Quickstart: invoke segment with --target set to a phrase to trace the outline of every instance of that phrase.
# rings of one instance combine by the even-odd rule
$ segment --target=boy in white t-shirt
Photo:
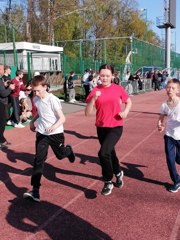
[[[31,184],[33,187],[32,191],[24,193],[23,197],[34,201],[39,202],[40,200],[39,189],[41,184],[40,183],[43,172],[44,161],[47,159],[48,149],[50,145],[52,149],[57,158],[61,160],[66,157],[67,157],[72,164],[75,160],[75,156],[73,152],[72,147],[69,145],[64,146],[65,139],[64,136],[64,130],[63,125],[65,121],[65,117],[62,111],[61,103],[59,99],[51,93],[47,93],[47,85],[46,80],[43,75],[39,75],[34,77],[31,83],[33,91],[35,96],[34,98],[34,102],[37,109],[37,114],[33,118],[30,123],[30,129],[37,132],[36,135],[36,152],[34,162],[33,173],[31,179]],[[37,126],[34,125],[37,120]]]
[[[169,187],[167,191],[173,192],[177,192],[180,187],[180,176],[177,171],[176,164],[180,164],[180,98],[178,95],[180,92],[180,84],[179,80],[175,79],[174,79],[167,81],[166,90],[168,98],[161,106],[160,113],[160,115],[158,123],[158,130],[161,132],[165,129],[164,141],[165,145],[165,149],[167,164],[170,175],[171,178],[174,184]],[[166,127],[164,124],[164,119],[166,115],[167,116]]]

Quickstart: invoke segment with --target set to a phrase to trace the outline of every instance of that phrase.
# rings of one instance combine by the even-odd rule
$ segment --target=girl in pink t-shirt
[[[119,140],[122,134],[123,128],[123,119],[126,118],[129,112],[132,105],[131,100],[128,95],[122,87],[112,83],[112,78],[114,73],[114,69],[111,65],[105,64],[100,67],[99,72],[99,76],[102,84],[94,88],[88,96],[86,100],[87,104],[85,111],[86,116],[90,115],[93,111],[94,107],[96,108],[96,124],[98,138],[101,146],[98,154],[100,162],[102,169],[102,175],[105,183],[103,188],[101,194],[106,195],[111,194],[113,187],[112,179],[114,173],[116,177],[116,182],[115,186],[119,188],[123,186],[123,172],[120,167],[119,161],[116,155],[115,146]],[[121,105],[122,103],[126,104],[124,110],[122,110]]]

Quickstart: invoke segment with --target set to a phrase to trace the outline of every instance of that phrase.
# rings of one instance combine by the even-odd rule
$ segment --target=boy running
[[[65,121],[65,117],[62,111],[60,100],[55,96],[51,93],[47,93],[47,84],[45,79],[43,75],[38,75],[33,78],[32,83],[32,88],[35,96],[34,98],[34,102],[36,106],[37,110],[37,114],[33,118],[30,123],[30,129],[37,132],[36,135],[36,152],[34,162],[33,173],[31,179],[32,191],[24,193],[23,197],[38,202],[40,201],[39,189],[41,184],[40,183],[43,172],[44,161],[47,159],[48,149],[50,145],[52,149],[57,158],[61,160],[66,157],[67,157],[72,164],[75,160],[75,156],[71,146],[69,145],[64,146],[65,139],[64,134],[64,130],[63,125]],[[35,123],[37,120],[37,125],[35,128]]]
[[[180,98],[178,95],[180,92],[180,84],[179,80],[175,79],[174,79],[167,81],[166,90],[168,98],[161,106],[160,113],[160,115],[158,123],[158,130],[161,132],[165,129],[164,141],[165,145],[166,160],[170,176],[173,183],[168,189],[168,191],[173,192],[177,192],[180,187],[180,176],[177,171],[176,164],[180,164]],[[164,124],[164,119],[166,115],[167,117],[166,127]]]

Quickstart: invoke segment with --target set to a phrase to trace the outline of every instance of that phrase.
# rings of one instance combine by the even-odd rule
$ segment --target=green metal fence
[[[72,70],[78,74],[82,74],[86,68],[90,68],[97,71],[99,67],[102,63],[109,63],[115,66],[115,71],[120,71],[124,74],[127,69],[134,72],[138,69],[143,66],[157,66],[163,69],[165,68],[165,55],[166,53],[164,48],[157,46],[134,37],[118,37],[116,38],[108,38],[92,40],[80,40],[72,41],[57,42],[57,45],[64,47],[63,70],[64,75],[68,74]],[[171,51],[171,68],[180,69],[180,54],[175,52]]]

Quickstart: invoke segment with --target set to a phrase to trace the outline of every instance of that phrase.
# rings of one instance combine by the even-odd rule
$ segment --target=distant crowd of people
[[[127,79],[128,82],[131,82],[136,81],[138,84],[138,89],[141,90],[143,89],[143,84],[145,79],[151,79],[151,83],[152,89],[156,90],[154,91],[159,91],[160,89],[164,89],[169,79],[170,79],[168,74],[167,71],[155,70],[153,71],[147,71],[144,75],[140,72],[134,73],[135,74],[130,74],[130,72],[127,73],[128,78]]]
[[[130,70],[127,70],[127,72],[124,77],[124,81],[128,82],[125,88],[129,95],[133,96],[133,82],[136,82],[138,85],[138,89],[139,91],[143,90],[144,83],[145,79],[150,79],[151,81],[151,87],[156,91],[158,91],[165,88],[166,84],[170,78],[169,77],[167,71],[162,71],[158,70],[152,71],[147,71],[144,75],[140,72],[135,73],[131,74]],[[81,82],[82,85],[84,90],[84,94],[85,100],[89,94],[92,90],[92,89],[101,84],[101,81],[99,76],[99,72],[97,72],[91,69],[86,69],[82,77]],[[79,81],[74,79],[75,74],[74,70],[69,73],[69,77],[65,80],[64,84],[65,100],[67,100],[67,89],[69,92],[69,102],[72,103],[76,103],[77,101],[75,97],[76,96],[75,87],[75,85],[80,82]],[[119,71],[113,74],[111,82],[117,84],[117,85],[121,85],[122,80],[121,79],[121,72]]]
[[[102,83],[100,79],[99,72],[97,72],[91,69],[86,69],[84,72],[83,77],[82,75],[81,83],[84,89],[85,99],[86,99],[89,94],[93,89],[94,88]],[[69,102],[72,103],[76,103],[77,101],[75,98],[76,93],[75,92],[75,84],[78,83],[78,80],[74,80],[75,73],[73,72],[75,71],[71,71],[67,80],[65,80],[64,84],[65,100],[67,100],[67,88],[69,91]],[[111,82],[116,83],[114,84],[120,85],[120,72],[115,72],[112,77],[112,78]]]

